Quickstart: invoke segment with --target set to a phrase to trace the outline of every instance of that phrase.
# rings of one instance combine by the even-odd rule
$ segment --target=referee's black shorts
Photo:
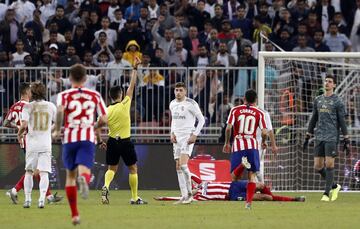
[[[130,140],[130,138],[122,139],[118,139],[110,137],[109,137],[107,142],[106,161],[107,165],[118,165],[121,156],[126,166],[130,166],[135,164],[137,161],[137,157],[135,149],[133,144]]]

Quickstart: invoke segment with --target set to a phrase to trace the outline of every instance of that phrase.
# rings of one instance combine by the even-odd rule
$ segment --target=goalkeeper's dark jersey
[[[308,128],[308,132],[315,135],[315,139],[321,141],[333,142],[332,141],[338,142],[339,138],[339,129],[341,128],[343,136],[348,133],[345,121],[345,116],[346,114],[344,105],[340,98],[334,94],[328,97],[323,95],[316,97],[314,101],[313,111],[311,119]],[[315,133],[313,132],[315,128]]]

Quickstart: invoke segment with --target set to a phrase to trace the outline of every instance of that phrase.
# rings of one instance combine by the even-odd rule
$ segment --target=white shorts
[[[51,152],[26,152],[25,161],[25,170],[29,171],[27,170],[33,171],[37,169],[40,171],[47,172],[51,173]]]
[[[188,143],[187,142],[191,135],[190,133],[188,134],[179,134],[175,135],[176,137],[177,143],[173,143],[173,148],[174,158],[175,160],[180,158],[180,154],[186,154],[190,157],[192,153],[194,145],[195,144],[188,145]]]

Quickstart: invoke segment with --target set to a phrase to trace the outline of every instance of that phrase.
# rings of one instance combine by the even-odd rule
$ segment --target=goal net
[[[316,53],[260,52],[259,57],[259,76],[258,80],[259,106],[264,108],[270,113],[279,151],[276,156],[269,150],[265,158],[265,183],[270,185],[276,190],[324,190],[325,183],[313,168],[314,139],[310,139],[309,150],[303,151],[303,143],[313,107],[312,103],[316,96],[324,92],[323,85],[326,74],[333,74],[337,80],[336,92],[342,99],[345,105],[347,113],[346,120],[351,138],[351,154],[347,157],[342,149],[342,144],[338,144],[338,156],[335,161],[335,182],[340,183],[345,190],[360,190],[359,172],[360,162],[360,67],[360,53]]]

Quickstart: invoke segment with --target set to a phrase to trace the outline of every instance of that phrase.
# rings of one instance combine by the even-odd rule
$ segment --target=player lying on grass
[[[240,200],[246,201],[246,197],[247,185],[248,181],[245,180],[228,182],[203,182],[195,175],[193,173],[191,178],[193,183],[193,199],[199,201],[216,200],[229,201],[227,200],[234,201]],[[269,187],[262,183],[256,183],[256,192],[253,198],[254,201],[286,201],[305,202],[305,196],[295,197],[291,197],[274,195],[271,191]],[[179,200],[181,197],[156,197],[153,199],[157,200],[166,201]]]

